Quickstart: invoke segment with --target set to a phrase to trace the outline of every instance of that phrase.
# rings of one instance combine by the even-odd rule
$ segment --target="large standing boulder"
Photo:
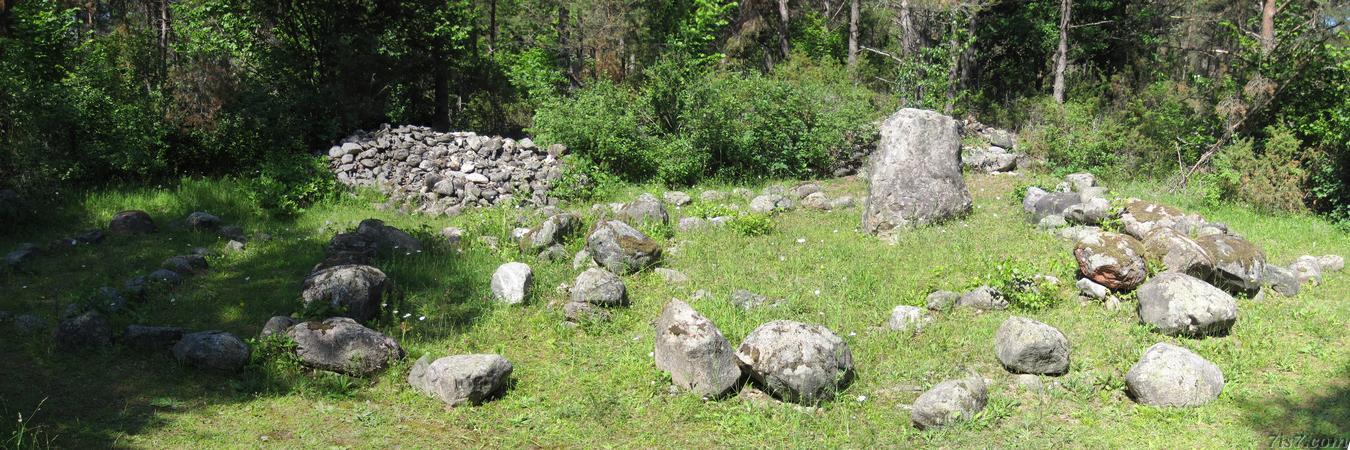
[[[1027,318],[1014,316],[1004,321],[995,334],[995,352],[999,361],[1008,371],[1019,374],[1058,375],[1066,373],[1069,367],[1071,349],[1067,337],[1057,329],[1044,323]]]
[[[531,267],[521,262],[511,262],[500,265],[491,278],[491,289],[496,300],[509,304],[523,304],[533,289],[533,275]]]
[[[65,350],[83,350],[109,346],[113,335],[111,326],[105,317],[94,309],[81,314],[63,319],[58,325],[54,338],[57,345]]]
[[[683,301],[671,300],[665,307],[655,325],[656,334],[654,356],[656,365],[659,369],[670,373],[675,385],[701,396],[712,398],[720,397],[730,391],[736,384],[741,374],[735,353],[728,341],[714,324]]]
[[[379,312],[382,298],[390,288],[390,284],[385,274],[377,268],[363,265],[344,265],[318,270],[303,281],[302,301],[307,308],[314,308],[316,303],[326,306],[332,312],[364,322],[374,318]]]
[[[419,359],[414,365],[407,381],[417,390],[437,398],[450,406],[456,406],[470,404],[480,404],[503,392],[506,388],[513,370],[512,364],[503,356],[492,354],[468,354],[443,357],[432,362],[427,355]]]
[[[1170,272],[1157,275],[1141,286],[1137,292],[1138,302],[1138,312],[1141,322],[1152,325],[1161,333],[1173,336],[1205,336],[1227,334],[1237,319],[1237,303],[1229,294],[1197,278],[1179,272]]]
[[[1104,232],[1083,240],[1076,245],[1074,252],[1081,274],[1097,283],[1117,291],[1127,291],[1133,289],[1143,282],[1146,275],[1145,249],[1141,243],[1132,237],[1118,233]]]
[[[610,271],[600,268],[589,268],[577,277],[570,291],[570,301],[577,303],[588,303],[600,306],[618,306],[626,304],[628,300],[625,284],[622,279]]]
[[[1207,279],[1214,273],[1214,260],[1209,254],[1198,242],[1171,228],[1156,228],[1149,232],[1143,240],[1147,259],[1162,265],[1163,271],[1184,273],[1202,279]]]
[[[578,232],[581,228],[582,222],[579,216],[569,213],[561,213],[549,217],[538,227],[527,232],[519,241],[520,247],[524,252],[532,254],[537,253],[554,245],[563,244],[566,238]]]
[[[618,212],[618,217],[625,222],[631,225],[637,226],[645,222],[658,223],[666,226],[669,222],[669,216],[662,201],[653,195],[648,193],[644,193],[631,202],[624,205]]]
[[[146,212],[137,210],[120,211],[115,214],[110,221],[109,226],[109,231],[114,234],[125,235],[150,233],[156,231],[157,228],[152,218]]]
[[[1216,365],[1187,349],[1166,343],[1157,343],[1148,349],[1141,358],[1125,375],[1127,391],[1136,402],[1146,405],[1172,407],[1190,407],[1204,405],[1216,399],[1222,392],[1225,382],[1222,372]]]
[[[1266,262],[1266,257],[1259,247],[1240,237],[1227,234],[1200,237],[1196,241],[1213,259],[1215,264],[1212,279],[1215,285],[1231,293],[1254,296],[1259,292]]]
[[[297,343],[295,351],[303,364],[310,367],[356,376],[365,376],[383,371],[393,362],[404,357],[404,351],[395,340],[379,332],[363,326],[347,317],[335,317],[324,320],[300,323],[289,328],[285,333]]]
[[[655,241],[640,231],[623,222],[611,220],[598,225],[587,239],[587,249],[598,264],[615,273],[625,275],[633,273],[656,264],[661,258],[662,249]]]
[[[825,327],[784,320],[778,320],[761,325],[749,334],[738,348],[736,355],[743,368],[770,393],[783,400],[803,404],[812,404],[833,399],[838,391],[846,387],[854,375],[852,355],[844,341]]]
[[[250,348],[238,337],[228,332],[215,330],[193,333],[184,335],[173,347],[172,352],[175,357],[181,364],[192,367],[223,372],[235,372],[243,369],[250,357]]]
[[[911,420],[918,429],[927,429],[940,427],[971,419],[977,413],[984,409],[987,403],[987,387],[983,378],[975,375],[964,378],[944,381],[918,397],[912,406]]]
[[[953,118],[931,111],[905,108],[890,116],[880,127],[880,140],[871,162],[867,197],[864,206],[862,227],[865,232],[877,234],[908,226],[934,223],[966,214],[972,209],[972,201],[962,177],[960,158],[960,125]]]

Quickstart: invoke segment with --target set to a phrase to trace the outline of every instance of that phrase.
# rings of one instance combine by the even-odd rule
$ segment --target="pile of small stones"
[[[547,195],[553,183],[561,177],[560,157],[568,150],[558,143],[543,149],[528,138],[516,140],[510,138],[482,136],[467,132],[438,132],[426,127],[386,125],[374,131],[355,133],[327,150],[330,166],[341,183],[351,186],[375,186],[390,196],[392,201],[408,205],[421,213],[456,215],[466,207],[499,205],[516,199],[525,204],[540,206],[557,203]]]

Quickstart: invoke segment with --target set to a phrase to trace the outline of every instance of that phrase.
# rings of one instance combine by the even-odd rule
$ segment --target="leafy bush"
[[[252,178],[246,180],[249,198],[262,208],[277,216],[286,216],[296,214],[312,204],[331,197],[336,191],[336,181],[328,169],[324,158],[296,156],[272,158],[261,165]]]
[[[563,158],[561,178],[553,184],[550,190],[550,195],[564,201],[586,201],[599,197],[603,197],[617,189],[621,182],[618,177],[598,167],[587,159],[573,155],[569,155]]]
[[[734,179],[774,177],[801,177],[827,173],[833,157],[876,137],[872,121],[876,113],[867,90],[850,84],[844,67],[834,63],[813,64],[801,59],[782,65],[770,75],[723,70],[697,71],[670,61],[657,62],[644,73],[643,84],[635,90],[604,81],[579,90],[573,98],[550,101],[537,112],[530,132],[543,143],[564,143],[599,169],[633,182],[656,180],[672,185],[687,185],[712,176]]]
[[[1271,127],[1266,130],[1268,137],[1260,154],[1255,152],[1253,138],[1239,139],[1227,146],[1215,157],[1213,173],[1206,193],[1207,199],[1211,201],[1236,198],[1261,210],[1271,212],[1296,212],[1305,210],[1303,187],[1308,175],[1298,158],[1301,142],[1287,129],[1280,127]]]
[[[774,231],[775,226],[770,215],[761,213],[745,213],[734,217],[728,222],[727,226],[738,233],[745,236],[757,236],[768,235]]]
[[[1116,116],[1102,111],[1095,101],[1069,101],[1060,106],[1048,98],[1035,105],[1031,120],[1022,134],[1019,145],[1030,154],[1045,159],[1058,175],[1081,171],[1098,171],[1102,169],[1115,167],[1128,146],[1137,144],[1125,124]]]
[[[717,203],[713,203],[699,202],[684,208],[686,216],[706,219],[725,216],[729,217],[735,215],[735,211],[725,205]]]
[[[992,273],[986,274],[982,282],[987,285],[994,288],[1006,296],[1010,304],[1014,308],[1026,310],[1038,310],[1047,308],[1057,303],[1059,299],[1054,289],[1043,281],[1037,278],[1038,273],[1036,267],[1020,260],[1005,259],[995,263]]]

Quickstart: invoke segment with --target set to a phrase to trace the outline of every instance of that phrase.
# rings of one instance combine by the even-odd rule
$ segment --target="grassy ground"
[[[54,223],[0,237],[0,250],[24,241],[42,242],[102,224],[117,209],[144,208],[160,221],[162,232],[44,255],[23,274],[0,275],[0,310],[55,318],[65,304],[83,300],[99,286],[113,286],[197,245],[223,252],[210,260],[211,271],[114,319],[115,329],[130,323],[175,325],[255,336],[268,317],[297,310],[299,283],[318,260],[328,238],[370,216],[413,232],[426,243],[439,242],[434,231],[451,224],[468,229],[462,254],[442,245],[379,263],[399,285],[399,295],[375,326],[398,339],[410,354],[406,361],[372,380],[308,373],[275,357],[231,378],[180,368],[167,354],[144,354],[121,348],[79,354],[57,351],[48,335],[21,337],[0,327],[0,438],[60,447],[526,447],[1089,447],[1220,448],[1269,446],[1275,436],[1350,439],[1350,276],[1339,274],[1293,298],[1244,299],[1232,336],[1198,340],[1166,338],[1139,326],[1131,307],[1111,311],[1075,300],[1067,287],[1047,310],[944,314],[917,337],[881,329],[895,304],[921,305],[929,290],[970,288],[989,279],[1006,259],[1072,283],[1074,268],[1068,245],[1027,225],[1011,192],[1020,177],[970,176],[976,208],[966,219],[903,234],[893,245],[859,234],[860,207],[824,213],[801,210],[776,216],[774,233],[750,238],[725,229],[676,234],[666,245],[676,249],[664,264],[690,276],[688,284],[670,285],[651,272],[627,277],[633,306],[615,311],[613,322],[568,328],[551,302],[566,296],[555,288],[577,275],[569,263],[551,264],[523,258],[535,268],[536,294],[525,307],[500,306],[490,300],[489,277],[498,264],[521,257],[509,246],[496,252],[477,243],[478,235],[506,236],[519,218],[532,225],[542,218],[501,208],[445,220],[406,216],[372,207],[375,197],[353,195],[286,220],[268,219],[228,181],[197,181],[162,191],[99,193],[70,208],[53,208]],[[735,345],[758,324],[779,318],[824,324],[847,340],[859,375],[840,399],[814,409],[758,404],[734,398],[709,402],[668,391],[669,378],[653,366],[651,323],[669,298],[689,299],[700,288],[713,294],[691,304],[715,322]],[[1161,409],[1134,405],[1123,392],[1123,375],[1148,346],[1169,341],[1195,350],[1221,367],[1228,382],[1220,399],[1200,409]],[[1350,255],[1350,235],[1312,217],[1267,217],[1239,207],[1206,208],[1188,198],[1163,196],[1150,184],[1125,184],[1118,193],[1163,200],[1223,222],[1265,248],[1271,259],[1284,264],[1303,253]],[[479,407],[450,409],[409,389],[404,381],[415,358],[469,352],[499,352],[515,363],[514,386],[502,399]],[[1043,393],[1018,388],[993,356],[993,333],[1005,318],[1017,313],[1060,327],[1073,344],[1071,371]],[[976,420],[950,429],[921,432],[911,426],[906,406],[924,389],[970,369],[994,380],[988,407]],[[238,254],[223,254],[224,241],[171,224],[198,208],[272,237]],[[729,304],[730,291],[740,288],[783,299],[776,305],[743,312]],[[862,194],[858,180],[827,181],[828,194]]]

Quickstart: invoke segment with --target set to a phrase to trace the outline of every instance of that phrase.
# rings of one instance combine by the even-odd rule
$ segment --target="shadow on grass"
[[[46,251],[22,273],[0,274],[0,310],[42,316],[50,327],[34,336],[20,336],[11,325],[0,324],[0,422],[0,447],[11,447],[18,436],[59,447],[103,448],[136,445],[123,439],[169,426],[184,413],[251,402],[259,398],[292,395],[351,398],[373,381],[310,372],[289,361],[261,361],[240,374],[219,375],[179,366],[167,350],[149,352],[120,347],[69,353],[54,346],[50,335],[65,304],[85,302],[100,286],[122,287],[124,280],[156,270],[164,259],[202,247],[215,251],[207,273],[188,278],[178,287],[153,294],[108,317],[116,334],[129,324],[178,326],[191,331],[226,330],[246,339],[256,336],[268,318],[300,311],[300,284],[321,259],[328,239],[339,225],[303,230],[297,220],[268,217],[229,182],[189,180],[174,190],[94,194],[79,204],[54,209],[45,225],[0,238],[0,244],[10,241],[44,242],[91,228],[103,228],[107,217],[121,209],[144,209],[159,223],[159,232],[140,236],[108,236],[104,243]],[[372,326],[398,339],[398,322],[389,311],[440,308],[447,313],[434,330],[420,331],[423,337],[438,338],[468,328],[489,304],[474,301],[485,287],[474,270],[466,273],[457,253],[439,245],[430,233],[417,233],[426,251],[376,262],[395,282],[401,294]],[[243,252],[225,253],[225,241],[214,233],[189,231],[180,224],[189,212],[206,210],[244,228],[250,236],[266,231],[272,238],[252,240]],[[190,441],[199,426],[181,436]],[[14,421],[21,412],[28,421]]]
[[[1350,365],[1346,365],[1329,385],[1319,387],[1303,386],[1308,391],[1304,395],[1270,399],[1238,399],[1239,406],[1247,412],[1245,419],[1251,428],[1266,435],[1269,440],[1265,445],[1274,448],[1332,448],[1343,449],[1350,445]]]

